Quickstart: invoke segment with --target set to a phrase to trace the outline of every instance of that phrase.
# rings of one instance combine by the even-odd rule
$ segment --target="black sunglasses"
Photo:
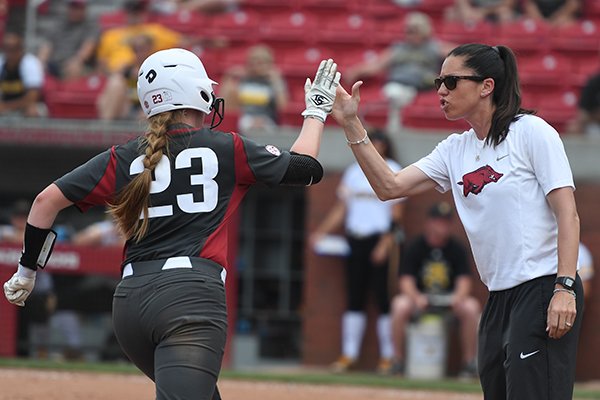
[[[433,80],[437,91],[443,83],[448,90],[453,90],[456,88],[458,80],[462,79],[480,82],[484,80],[485,78],[481,76],[459,76],[450,75],[443,77],[439,77]]]

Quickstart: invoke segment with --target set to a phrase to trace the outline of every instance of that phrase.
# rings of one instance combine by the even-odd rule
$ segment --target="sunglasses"
[[[443,83],[448,90],[453,90],[456,88],[458,81],[462,79],[480,82],[482,82],[485,78],[481,76],[459,76],[450,75],[443,77],[439,77],[433,80],[437,91]]]

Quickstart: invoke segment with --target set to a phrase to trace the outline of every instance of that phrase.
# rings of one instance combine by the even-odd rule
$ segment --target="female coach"
[[[468,236],[480,276],[490,293],[480,324],[478,368],[485,398],[489,400],[572,399],[577,343],[581,324],[583,300],[581,281],[577,275],[577,252],[579,237],[579,220],[573,195],[574,185],[571,170],[559,135],[549,124],[522,108],[515,56],[508,47],[466,43],[452,50],[443,63],[440,76],[435,80],[441,110],[449,120],[465,119],[472,128],[461,134],[453,134],[438,144],[430,154],[397,173],[393,173],[371,144],[357,116],[360,81],[354,84],[351,96],[340,85],[332,115],[344,129],[348,143],[378,196],[384,200],[417,194],[433,188],[443,192],[451,190],[461,220]]]
[[[216,83],[207,76],[204,66],[195,54],[183,49],[170,49],[155,53],[143,61],[138,74],[138,98],[150,125],[144,135],[123,145],[114,146],[51,184],[37,196],[29,214],[22,256],[16,273],[4,286],[5,295],[10,302],[22,306],[33,287],[37,267],[43,267],[50,254],[55,235],[50,229],[59,211],[72,204],[84,211],[93,205],[107,205],[127,239],[121,268],[123,278],[116,289],[113,302],[113,319],[116,335],[125,353],[156,384],[156,399],[221,399],[216,385],[225,346],[227,327],[224,283],[227,251],[227,227],[229,219],[251,185],[258,183],[270,185],[311,185],[322,178],[322,167],[316,159],[325,119],[332,106],[340,76],[332,59],[321,62],[313,84],[308,78],[305,87],[307,106],[302,114],[305,118],[300,134],[288,153],[270,145],[260,145],[235,133],[226,133],[213,130],[215,118],[222,119],[222,100],[215,97],[212,87]],[[210,130],[204,127],[204,118],[214,111]]]

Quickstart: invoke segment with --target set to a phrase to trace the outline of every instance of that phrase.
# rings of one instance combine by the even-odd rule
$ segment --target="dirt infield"
[[[0,369],[0,400],[122,400],[147,400],[154,399],[154,388],[152,382],[144,377],[136,375],[122,375],[102,373],[41,371],[20,369]],[[318,385],[286,383],[253,382],[233,380],[223,380],[218,384],[224,400],[316,400],[320,399],[337,400],[386,400],[390,399],[399,400],[407,399],[416,400],[424,399],[431,400],[480,400],[482,396],[473,394],[373,388],[332,385]]]

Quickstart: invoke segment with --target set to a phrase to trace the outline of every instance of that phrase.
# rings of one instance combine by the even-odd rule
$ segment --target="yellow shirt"
[[[101,36],[97,53],[98,61],[112,72],[116,71],[127,65],[131,64],[135,59],[135,55],[128,43],[132,37],[142,34],[151,36],[154,44],[153,48],[153,52],[179,46],[182,37],[179,33],[169,29],[158,23],[144,23],[136,25],[115,28],[105,31]]]

